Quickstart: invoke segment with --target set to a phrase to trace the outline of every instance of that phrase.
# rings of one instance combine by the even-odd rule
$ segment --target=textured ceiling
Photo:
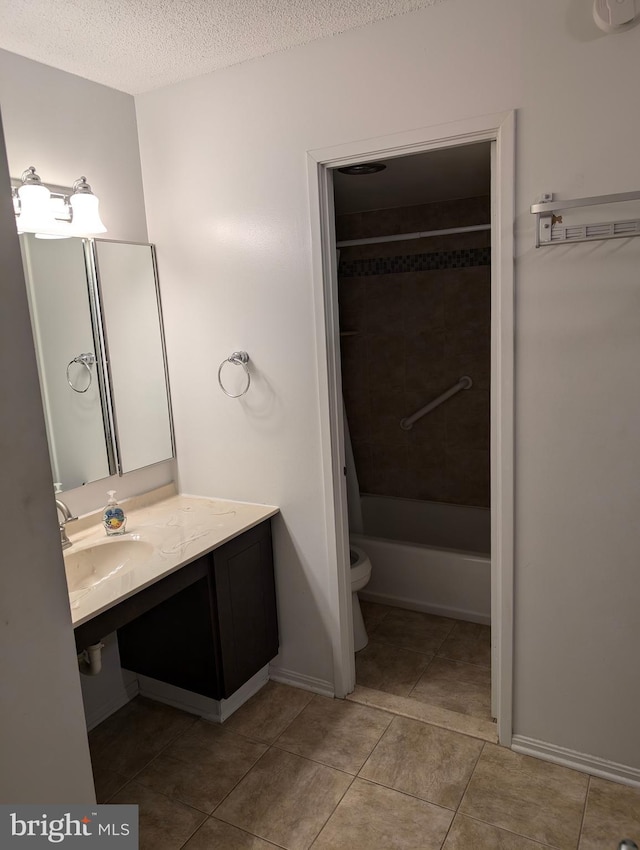
[[[446,0],[0,0],[0,47],[10,51],[132,94],[140,93],[244,61],[348,30],[368,23],[440,3]]]

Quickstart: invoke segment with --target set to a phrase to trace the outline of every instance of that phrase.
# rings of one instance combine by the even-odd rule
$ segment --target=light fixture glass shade
[[[72,212],[72,219],[71,228],[74,235],[87,235],[107,232],[106,228],[100,218],[98,210],[99,201],[98,197],[91,193],[83,192],[77,192],[71,196],[70,201]]]
[[[56,224],[50,204],[50,191],[40,183],[27,183],[19,187],[18,194],[20,201],[20,215],[17,220],[17,227],[19,232],[35,232],[56,230]]]

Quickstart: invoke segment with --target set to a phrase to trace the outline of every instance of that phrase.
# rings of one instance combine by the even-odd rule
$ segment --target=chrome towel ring
[[[238,398],[246,394],[250,386],[251,381],[251,377],[248,365],[250,359],[247,351],[238,351],[233,353],[220,364],[218,371],[218,383],[223,392],[230,398]],[[242,391],[236,394],[230,393],[223,384],[221,374],[226,363],[230,363],[237,366],[242,366],[246,374],[246,385]]]
[[[66,376],[68,384],[74,392],[82,394],[86,392],[91,387],[93,374],[91,370],[91,366],[96,363],[96,356],[92,353],[82,353],[69,362],[66,369]],[[84,367],[88,373],[88,381],[87,386],[83,389],[77,388],[72,382],[69,371],[74,362]]]

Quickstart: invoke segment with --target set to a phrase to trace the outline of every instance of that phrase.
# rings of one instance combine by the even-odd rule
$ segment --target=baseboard
[[[425,613],[487,625],[491,625],[491,618],[483,614],[477,612],[419,602],[411,599],[362,590],[357,593],[361,600]]]
[[[266,684],[269,678],[269,669],[267,664],[227,699],[216,700],[142,675],[138,675],[139,689],[141,695],[198,716],[211,722],[222,723],[236,711]]]
[[[513,735],[511,747],[514,751],[552,762],[583,772],[616,782],[635,787],[640,787],[640,769],[613,762],[593,755],[581,753],[556,745],[519,735]]]
[[[124,689],[117,697],[106,703],[101,704],[99,709],[88,716],[85,711],[85,716],[87,731],[90,731],[137,696],[139,692],[139,688],[137,678],[125,684]]]
[[[269,678],[274,681],[317,693],[321,695],[333,698],[335,696],[335,692],[333,683],[273,665],[269,665]]]

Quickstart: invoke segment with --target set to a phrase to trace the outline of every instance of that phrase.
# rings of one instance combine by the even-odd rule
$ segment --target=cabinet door
[[[222,669],[222,694],[226,699],[278,653],[278,633],[270,522],[266,521],[231,541],[213,552],[213,591],[215,595]]]

